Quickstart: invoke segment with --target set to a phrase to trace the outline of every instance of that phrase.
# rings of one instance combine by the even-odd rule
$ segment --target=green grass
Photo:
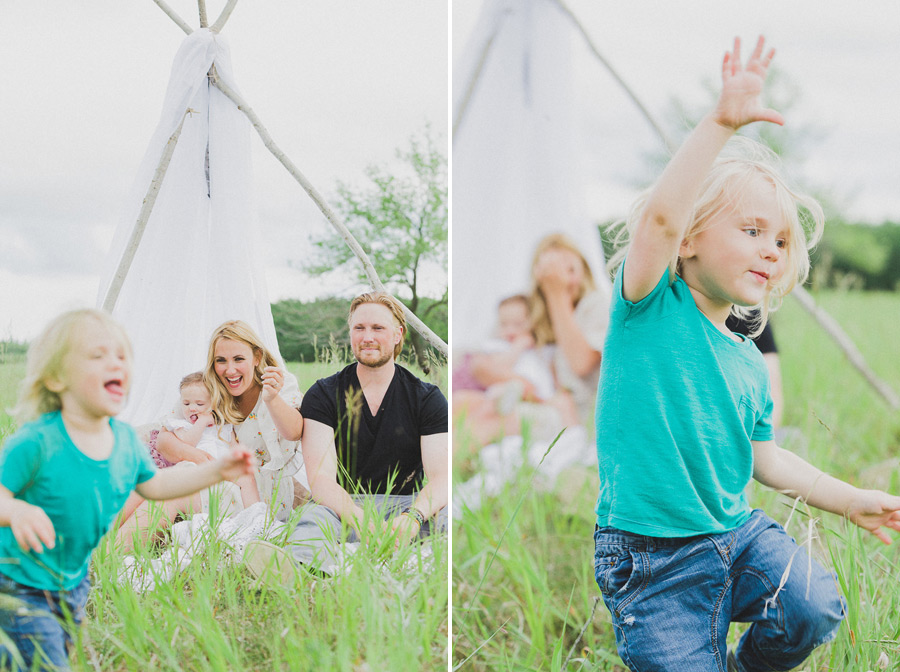
[[[616,655],[613,631],[593,576],[593,509],[598,479],[593,470],[574,470],[562,477],[553,492],[536,492],[532,486],[530,469],[525,468],[499,497],[487,500],[478,512],[468,512],[453,525],[453,666],[462,670],[569,670],[620,671],[626,669]],[[853,484],[900,493],[900,417],[878,397],[810,317],[791,298],[772,320],[782,360],[785,398],[785,424],[801,428],[806,438],[806,456],[811,463]],[[816,553],[836,572],[850,612],[835,641],[815,651],[802,670],[879,670],[878,658],[884,651],[896,670],[900,652],[900,534],[889,548],[836,516],[809,509],[817,521]],[[900,351],[894,335],[900,320],[900,294],[823,293],[815,297],[848,332],[876,374],[900,392]],[[792,501],[754,484],[750,501],[784,524],[788,519]],[[476,463],[469,455],[454,454],[454,479],[466,477]],[[800,537],[808,519],[800,506],[788,530]],[[743,629],[734,626],[729,639],[735,643]]]
[[[151,592],[139,594],[116,580],[124,561],[122,553],[106,540],[95,553],[91,567],[92,584],[85,622],[72,662],[73,671],[175,670],[194,671],[245,670],[331,670],[352,672],[446,670],[448,659],[448,538],[437,536],[388,556],[363,547],[351,560],[347,574],[338,578],[321,578],[302,572],[295,590],[260,588],[242,566],[231,561],[222,542],[213,543],[202,558],[196,558],[186,571]],[[24,374],[24,362],[0,363],[0,442],[16,427],[4,411],[14,405],[18,385]],[[340,368],[335,362],[303,364],[289,363],[287,368],[297,376],[302,390]],[[159,554],[159,546],[139,547],[135,554],[142,563]],[[446,372],[437,366],[432,378],[446,387]],[[433,554],[429,565],[420,555],[426,548]]]

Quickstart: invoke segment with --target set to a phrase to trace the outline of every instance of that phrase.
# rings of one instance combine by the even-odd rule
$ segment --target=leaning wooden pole
[[[454,141],[456,137],[458,129],[465,115],[472,96],[480,78],[497,34],[502,24],[502,20],[498,20],[493,30],[482,48],[474,70],[465,88],[464,92],[456,109],[454,109],[451,133]]]
[[[838,345],[849,361],[888,404],[894,410],[900,410],[900,398],[893,389],[871,371],[864,358],[850,338],[838,323],[823,309],[816,304],[814,299],[802,286],[798,286],[791,292],[794,297],[806,311],[810,314]]]
[[[288,171],[307,193],[330,223],[338,232],[361,263],[365,273],[372,287],[378,291],[387,292],[367,254],[346,226],[333,212],[323,197],[277,145],[254,111],[239,94],[229,87],[220,78],[216,77],[210,81],[246,115],[261,138],[265,146]],[[435,348],[446,357],[450,353],[447,344],[435,334],[413,313],[404,304],[404,311],[409,325],[417,331],[427,343]]]
[[[168,140],[150,184],[131,235],[118,265],[117,270],[110,283],[103,304],[103,309],[111,313],[115,306],[123,284],[135,256],[151,213],[182,130],[185,118],[192,111],[189,107],[185,112],[177,128]]]
[[[676,151],[677,147],[665,133],[636,94],[602,54],[592,40],[582,24],[571,10],[560,0],[553,0],[563,13],[568,17],[582,37],[593,55],[601,62],[638,108],[645,118],[662,140],[671,154]]]
[[[833,340],[850,362],[870,385],[885,401],[894,410],[900,410],[900,399],[893,389],[873,372],[850,338],[837,322],[823,309],[817,306],[811,295],[801,286],[796,286],[791,294]],[[562,0],[553,1],[568,15],[587,43],[592,52],[610,72],[616,80],[621,85],[660,138],[670,153],[674,153],[677,147],[636,95],[594,45],[586,31],[575,15],[563,4]]]
[[[365,251],[340,219],[336,216],[322,196],[276,144],[254,111],[239,94],[225,84],[217,75],[213,64],[209,73],[210,82],[232,101],[248,118],[260,136],[265,146],[288,171],[313,200],[328,220],[341,236],[361,263],[372,288],[388,293]],[[137,225],[131,239],[138,238],[134,245],[129,244],[130,255],[122,260],[113,283],[122,275],[111,301],[109,292],[103,306],[113,306],[132,260],[153,204],[145,199],[146,215],[139,231]],[[449,356],[449,346],[423,323],[413,312],[403,305],[405,315],[409,326],[417,331],[427,343],[436,349],[445,357]],[[153,0],[187,35],[193,32],[189,25],[163,0]],[[233,11],[238,0],[229,0],[216,21],[209,29],[214,32],[219,32]],[[198,0],[201,22],[205,17],[205,0]],[[158,182],[155,174],[151,189]],[[176,142],[181,126],[174,136]],[[161,176],[166,172],[164,167]]]

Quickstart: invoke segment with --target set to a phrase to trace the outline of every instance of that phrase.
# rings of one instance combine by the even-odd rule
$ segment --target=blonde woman
[[[295,492],[303,499],[308,492],[294,477],[303,466],[298,445],[303,427],[303,418],[299,410],[302,397],[295,377],[280,366],[249,325],[242,321],[228,321],[219,326],[211,337],[203,379],[210,392],[211,406],[219,421],[233,426],[238,445],[255,456],[259,468],[254,473],[260,498],[274,511],[277,519],[286,520],[293,507]],[[145,537],[150,531],[149,505],[144,501],[121,526],[117,536],[125,549],[130,548],[137,529]],[[170,462],[193,461],[188,456],[194,447],[182,441],[172,432],[161,432],[157,441],[157,451]],[[190,514],[202,511],[201,494],[166,502],[161,525],[167,524],[179,513]]]
[[[212,406],[225,423],[232,424],[239,443],[257,456],[260,465],[258,486],[261,498],[276,512],[276,517],[284,521],[291,511],[294,498],[295,481],[294,476],[300,469],[299,441],[303,430],[303,418],[299,410],[302,399],[296,378],[282,367],[249,326],[241,321],[228,321],[219,326],[211,338],[204,378],[212,393]]]
[[[536,351],[545,352],[549,349],[556,389],[552,396],[538,399],[526,393],[520,401],[537,403],[510,403],[505,397],[499,404],[483,393],[454,389],[454,417],[462,430],[455,435],[455,445],[460,446],[468,436],[481,447],[502,438],[520,434],[523,419],[527,419],[538,437],[552,438],[565,426],[581,425],[591,429],[604,338],[608,321],[608,297],[598,290],[588,263],[574,242],[564,234],[554,233],[543,238],[537,246],[532,260],[529,326],[534,338]],[[484,388],[501,386],[519,378],[511,358],[478,356],[469,360],[469,377]]]

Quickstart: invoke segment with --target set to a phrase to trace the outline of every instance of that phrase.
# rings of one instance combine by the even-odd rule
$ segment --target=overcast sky
[[[0,38],[0,338],[32,338],[58,311],[95,304],[100,269],[138,166],[157,123],[173,58],[185,35],[152,0],[92,0],[86,3],[53,0],[31,3],[3,0]],[[338,180],[351,184],[365,183],[364,170],[369,164],[396,165],[395,152],[429,123],[445,147],[448,118],[448,6],[446,1],[398,0],[374,3],[339,0],[239,2],[222,34],[230,44],[237,84],[275,140],[320,192],[332,197]],[[307,278],[291,266],[309,252],[309,235],[324,233],[329,225],[307,195],[253,134],[255,181],[264,241],[257,248],[267,261],[270,299],[302,298],[347,292],[349,281],[331,277],[327,284]],[[192,26],[198,27],[196,0],[168,0],[170,5]],[[208,0],[210,21],[214,20],[225,1]],[[438,272],[432,284],[439,287],[444,280]]]
[[[742,37],[746,55],[760,33],[777,49],[776,64],[799,88],[799,99],[787,115],[787,128],[811,128],[818,135],[807,145],[805,161],[799,167],[804,181],[820,188],[852,218],[867,221],[900,221],[900,126],[897,122],[900,100],[900,2],[883,0],[852,4],[837,0],[758,0],[750,3],[719,0],[604,2],[596,0],[565,0],[584,26],[592,41],[664,126],[672,122],[670,102],[676,96],[691,106],[706,105],[709,98],[702,81],[719,82],[721,58],[736,34]],[[625,94],[580,39],[576,39],[573,53],[583,144],[592,173],[592,185],[586,197],[596,218],[623,216],[635,195],[634,181],[646,176],[642,156],[660,150],[660,142]],[[452,0],[452,48],[456,62],[479,15],[482,0]]]
[[[99,270],[135,173],[158,117],[172,59],[184,35],[151,0],[93,0],[87,3],[52,0],[30,3],[3,0],[0,43],[0,337],[30,338],[58,311],[95,302]],[[751,3],[716,0],[610,3],[593,0],[568,0],[595,43],[657,116],[666,119],[674,95],[695,106],[708,100],[701,80],[715,79],[721,56],[737,33],[749,44],[762,32],[778,50],[777,65],[799,85],[801,97],[787,123],[818,129],[820,139],[808,146],[803,176],[820,186],[854,218],[872,221],[900,218],[900,130],[896,121],[900,98],[900,4],[890,0],[851,4],[835,0],[764,0]],[[395,150],[427,123],[441,131],[448,126],[448,49],[461,50],[481,8],[481,0],[452,0],[450,35],[447,3],[428,0],[385,0],[381,2],[243,0],[222,33],[230,42],[238,85],[281,146],[320,191],[333,195],[336,182],[361,183],[367,164],[392,164]],[[584,142],[593,179],[587,198],[596,217],[620,215],[632,200],[644,153],[658,151],[659,142],[601,65],[579,43],[575,50]],[[308,238],[328,226],[317,209],[278,163],[254,139],[256,182],[272,300],[346,292],[347,282],[332,277],[327,285],[306,278],[290,265],[309,253]],[[193,26],[197,25],[195,0],[171,0],[170,4]],[[225,2],[209,0],[213,18]]]

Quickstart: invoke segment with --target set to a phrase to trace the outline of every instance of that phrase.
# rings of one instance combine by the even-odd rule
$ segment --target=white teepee
[[[302,173],[278,147],[235,85],[228,46],[220,32],[237,1],[229,0],[216,22],[207,28],[205,0],[198,0],[202,27],[195,31],[162,0],[154,0],[187,35],[174,60],[161,118],[137,174],[129,202],[134,204],[118,226],[101,279],[97,304],[111,312],[129,332],[136,356],[129,402],[120,417],[136,425],[156,421],[174,406],[179,378],[205,366],[209,339],[213,330],[225,320],[240,319],[250,324],[270,351],[280,357],[263,270],[254,249],[258,235],[250,156],[250,128],[254,128],[272,153],[304,189],[358,257],[373,288],[386,291],[365,252]],[[446,356],[448,347],[407,309],[407,323]]]
[[[217,75],[235,89],[228,48],[223,37],[205,27],[188,35],[175,56],[161,117],[136,176],[129,203],[134,204],[118,226],[101,280],[98,303],[104,305],[117,279],[122,283],[111,312],[128,330],[135,351],[134,383],[123,418],[137,425],[155,420],[174,406],[180,376],[204,368],[209,337],[216,326],[228,319],[244,319],[274,353],[279,352],[263,273],[254,250],[258,229],[253,198],[250,153],[250,123],[231,101],[209,83],[207,74],[214,63]],[[154,185],[158,190],[133,260],[123,268],[122,259],[134,245],[133,231],[170,138],[181,127],[164,179]]]
[[[531,259],[537,242],[548,234],[562,231],[578,242],[599,283],[604,283],[602,247],[597,228],[585,211],[584,168],[576,135],[570,51],[576,30],[558,6],[546,0],[487,0],[460,60],[455,64],[453,76],[454,125],[453,148],[453,305],[452,342],[455,350],[479,345],[489,334],[499,299],[528,289]]]

